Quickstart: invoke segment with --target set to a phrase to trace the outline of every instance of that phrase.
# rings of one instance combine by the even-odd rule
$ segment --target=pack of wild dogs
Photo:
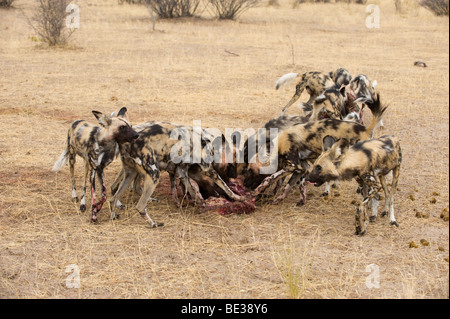
[[[313,72],[284,74],[276,83],[276,89],[296,79],[295,93],[277,118],[269,120],[264,129],[277,128],[278,134],[274,136],[267,135],[265,147],[276,146],[269,155],[271,161],[276,158],[277,162],[276,173],[262,175],[261,170],[267,163],[260,161],[257,154],[251,155],[247,150],[248,142],[256,138],[250,135],[244,143],[243,161],[208,161],[203,158],[195,162],[174,160],[174,148],[186,134],[189,138],[184,142],[192,144],[197,134],[201,142],[199,147],[210,152],[219,144],[229,149],[236,146],[225,138],[202,128],[200,132],[191,126],[152,121],[132,126],[127,117],[127,111],[125,107],[109,115],[93,111],[99,125],[94,125],[84,120],[74,121],[68,130],[66,148],[53,166],[53,171],[58,171],[69,161],[72,186],[72,199],[80,204],[80,211],[86,211],[86,185],[89,176],[91,199],[91,221],[96,222],[98,214],[107,198],[104,170],[115,158],[120,156],[122,167],[111,186],[111,208],[112,218],[118,218],[118,211],[123,208],[120,198],[125,190],[130,189],[141,195],[135,208],[151,227],[163,226],[150,217],[147,207],[158,184],[162,170],[166,171],[170,178],[171,192],[175,205],[192,204],[202,207],[229,207],[233,213],[253,207],[255,200],[262,197],[269,197],[275,205],[285,199],[294,188],[299,190],[298,206],[306,205],[306,185],[311,184],[317,187],[324,185],[324,197],[331,192],[330,184],[336,187],[339,180],[356,180],[362,200],[356,210],[355,219],[356,235],[365,235],[369,221],[376,221],[380,190],[384,191],[385,204],[381,216],[389,215],[390,224],[398,226],[394,213],[394,197],[397,187],[402,155],[398,138],[389,134],[374,139],[374,130],[377,125],[383,128],[382,117],[387,107],[381,103],[376,81],[372,81],[365,75],[351,76],[347,70],[342,68],[330,73]],[[84,182],[81,188],[81,198],[77,195],[74,168],[77,155],[84,159]],[[285,115],[288,108],[298,101],[305,90],[309,95],[309,101],[299,104],[303,115]],[[365,125],[363,121],[363,113],[368,108],[372,114],[371,122]],[[96,177],[101,185],[101,199],[96,199]],[[187,148],[192,153],[184,154],[190,159],[195,146]],[[392,175],[391,185],[386,182],[388,175]],[[176,129],[178,138],[173,138]]]

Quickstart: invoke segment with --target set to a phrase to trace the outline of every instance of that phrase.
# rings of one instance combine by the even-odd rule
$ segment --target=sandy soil
[[[278,7],[264,5],[247,11],[236,21],[216,21],[206,9],[197,18],[158,21],[153,32],[147,10],[139,6],[119,6],[116,1],[76,1],[80,7],[80,29],[71,36],[69,46],[51,49],[34,40],[35,35],[24,16],[31,16],[35,1],[17,0],[13,9],[0,11],[0,298],[449,298],[449,224],[439,216],[449,207],[449,42],[448,18],[439,18],[422,9],[406,15],[397,15],[392,1],[379,0],[381,19],[379,29],[367,29],[365,6],[344,4],[302,5],[294,10],[289,1],[281,1]],[[298,194],[293,194],[279,205],[261,204],[253,214],[224,216],[197,213],[194,207],[177,209],[171,199],[165,173],[155,194],[161,202],[147,205],[153,218],[166,224],[162,228],[150,229],[134,210],[138,196],[129,193],[122,198],[127,207],[120,220],[110,221],[110,209],[105,205],[95,226],[89,222],[89,213],[80,213],[71,199],[69,169],[65,167],[58,173],[51,172],[51,167],[63,149],[67,129],[73,120],[84,119],[94,122],[93,109],[109,113],[126,105],[131,123],[158,120],[187,124],[200,119],[203,125],[221,129],[259,127],[278,114],[295,91],[292,84],[275,91],[275,80],[287,72],[331,71],[344,66],[354,75],[363,73],[378,81],[382,100],[390,106],[384,117],[385,134],[396,134],[401,140],[404,158],[396,204],[396,214],[400,227],[391,227],[387,219],[381,218],[370,224],[366,237],[354,236],[355,182],[344,182],[331,198],[320,197],[322,189],[308,188],[308,203],[303,207],[295,207]],[[74,263],[80,271],[80,287],[71,289],[65,284]],[[105,172],[109,184],[121,166],[117,160]],[[370,289],[375,268],[379,273],[379,287]],[[82,178],[82,163],[79,159],[76,171],[79,186]],[[415,60],[426,61],[428,68],[413,67]],[[426,218],[416,218],[417,213],[425,213]],[[409,248],[412,241],[418,244],[418,248]],[[428,241],[428,246],[421,245],[421,239]]]

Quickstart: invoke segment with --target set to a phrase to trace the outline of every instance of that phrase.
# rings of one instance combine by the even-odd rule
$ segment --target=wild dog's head
[[[122,107],[116,116],[114,112],[110,117],[98,111],[93,110],[92,112],[97,119],[100,125],[106,129],[106,138],[113,140],[120,144],[128,142],[132,142],[137,139],[139,135],[131,126],[127,119],[126,115],[127,109],[126,107]]]
[[[335,83],[337,88],[339,88],[344,85],[345,86],[349,84],[352,79],[352,77],[349,71],[343,68],[340,68],[333,72],[330,72],[329,74],[330,76]]]
[[[349,114],[353,112],[359,112],[360,109],[353,96],[351,92],[349,93],[349,88],[346,86],[342,86],[339,88],[333,88],[326,90],[323,94],[319,96],[315,99],[313,108],[314,112],[311,116],[312,121],[317,120],[325,119],[326,118],[343,119]],[[358,123],[360,122],[358,119]]]
[[[321,95],[316,98],[314,102],[313,109],[313,113],[311,117],[311,121],[318,120],[327,118],[331,118],[340,119],[345,115],[345,111],[344,107],[346,102],[346,97],[345,86],[340,89],[333,88],[327,90]]]
[[[311,183],[318,187],[327,182],[338,179],[339,175],[337,168],[337,163],[341,155],[346,151],[349,146],[349,142],[345,139],[341,139],[336,142],[334,138],[330,136],[326,136],[323,140],[323,151],[321,155],[317,158],[305,180]]]
[[[377,81],[371,82],[367,76],[363,74],[361,74],[352,79],[348,86],[348,92],[356,102],[372,102],[375,95],[375,89],[377,85]]]

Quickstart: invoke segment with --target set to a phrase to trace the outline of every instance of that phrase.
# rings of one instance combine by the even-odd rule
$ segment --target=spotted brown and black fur
[[[111,206],[115,209],[120,196],[129,183],[140,176],[144,177],[144,188],[140,199],[136,207],[140,214],[147,219],[153,227],[161,225],[152,222],[146,212],[146,205],[159,180],[159,171],[167,171],[171,177],[172,192],[178,206],[176,176],[180,179],[187,193],[195,200],[200,194],[191,183],[191,178],[199,185],[206,185],[202,182],[211,183],[233,200],[242,200],[241,196],[232,192],[218,173],[221,169],[228,170],[222,163],[205,163],[202,158],[199,163],[191,163],[193,147],[192,143],[194,135],[199,133],[194,131],[193,127],[161,122],[148,122],[136,126],[140,136],[134,143],[123,145],[120,150],[123,165],[123,169],[116,179],[112,191],[114,195]],[[187,161],[174,162],[171,153],[179,142],[187,143]],[[199,137],[201,142],[201,149],[205,148],[210,141]],[[178,135],[178,139],[171,138]],[[149,157],[150,149],[152,157]]]
[[[378,200],[377,199],[378,192],[383,189],[385,196],[385,204],[382,216],[389,214],[390,221],[391,225],[399,226],[394,215],[393,199],[398,185],[398,181],[402,159],[402,153],[399,141],[395,136],[383,136],[379,138],[359,142],[350,146],[348,140],[344,139],[337,141],[331,136],[325,136],[323,143],[323,152],[316,160],[311,170],[306,178],[306,180],[318,186],[333,180],[348,180],[355,179],[359,184],[363,198],[362,204],[358,208],[355,217],[356,234],[361,235],[365,235],[369,220],[374,221],[377,215]],[[392,183],[389,190],[386,181],[386,176],[392,171]],[[372,201],[372,216],[368,216],[369,201]]]
[[[308,161],[313,161],[321,154],[322,148],[323,138],[328,135],[338,138],[346,138],[353,144],[361,140],[368,140],[376,124],[386,109],[380,104],[380,100],[377,99],[378,103],[372,105],[374,116],[369,126],[367,127],[355,122],[345,121],[334,119],[327,119],[303,124],[299,124],[287,129],[277,136],[278,152],[272,156],[278,156],[278,169],[286,171],[293,174],[290,181],[290,187],[301,184],[308,167]],[[303,187],[298,205],[303,205],[306,200],[306,189]],[[271,183],[275,181],[269,177]]]
[[[97,111],[92,112],[99,122],[100,126],[93,125],[84,120],[78,120],[73,122],[68,131],[66,148],[53,166],[53,171],[58,171],[69,160],[72,185],[72,198],[76,201],[78,201],[74,171],[75,164],[77,155],[83,158],[85,162],[85,169],[80,206],[81,211],[86,211],[86,183],[89,172],[90,176],[92,203],[92,212],[91,221],[97,221],[97,214],[106,200],[106,187],[104,181],[104,170],[114,159],[118,146],[131,141],[135,140],[138,136],[137,132],[133,130],[126,118],[127,109],[124,107],[118,112],[117,116],[107,116]],[[97,174],[102,188],[102,197],[97,204],[95,194],[95,178]]]
[[[304,110],[307,111],[311,110],[315,99],[329,89],[335,88],[338,91],[344,86],[348,84],[351,79],[351,74],[346,70],[342,68],[328,74],[320,72],[308,72],[304,73],[296,85],[296,89],[295,93],[289,102],[283,109],[281,115],[284,115],[288,108],[299,99],[304,90],[306,90],[310,96],[308,102],[304,106]],[[277,81],[276,88],[277,89],[282,85],[287,82],[298,76],[297,72],[284,75]]]

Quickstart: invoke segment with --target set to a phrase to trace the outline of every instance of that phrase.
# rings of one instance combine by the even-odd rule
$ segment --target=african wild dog
[[[336,119],[328,119],[296,125],[282,132],[278,137],[279,156],[291,163],[298,163],[298,160],[306,159],[320,154],[322,150],[322,140],[324,136],[329,135],[338,138],[346,138],[350,140],[352,145],[358,141],[370,139],[370,135],[376,124],[381,118],[387,107],[382,106],[378,94],[374,102],[370,106],[374,115],[371,122],[367,127],[358,123],[348,121],[344,121]],[[299,157],[299,152],[304,154]]]
[[[53,171],[59,171],[69,159],[72,184],[72,198],[78,202],[74,172],[74,168],[77,154],[85,160],[85,169],[80,206],[81,211],[86,211],[86,184],[87,176],[90,170],[90,177],[92,201],[92,214],[91,219],[93,222],[97,221],[97,214],[100,210],[106,199],[106,188],[104,180],[104,170],[113,160],[116,154],[117,146],[134,140],[138,137],[138,133],[133,130],[126,118],[127,109],[123,106],[116,116],[107,116],[97,111],[92,111],[101,126],[95,126],[83,120],[74,121],[68,131],[67,142],[66,148],[53,166]],[[95,189],[95,175],[97,175],[102,188],[102,199],[96,204]]]
[[[351,79],[350,73],[344,69],[339,69],[334,72],[327,74],[319,72],[307,72],[303,74],[300,81],[296,85],[296,89],[295,93],[289,102],[283,109],[281,115],[284,115],[288,108],[299,99],[303,91],[306,90],[310,96],[308,102],[304,103],[305,110],[311,109],[313,101],[327,90],[335,87],[338,91],[347,81],[349,77]],[[276,89],[279,89],[280,86],[296,78],[300,74],[296,73],[288,73],[279,78],[276,83]],[[335,77],[338,82],[337,84],[331,76]]]
[[[363,111],[365,106],[369,106],[369,109],[371,104],[376,103],[375,99],[380,95],[376,90],[377,84],[378,84],[376,80],[372,82],[365,74],[360,74],[351,80],[349,84],[346,88],[347,94],[352,101],[353,99],[355,103],[360,102],[363,104],[359,111],[360,113],[361,122],[363,119]],[[385,127],[381,118],[379,123],[381,128]]]
[[[191,127],[159,122],[149,122],[136,126],[140,136],[136,141],[119,146],[123,167],[117,178],[112,191],[114,195],[112,200],[113,218],[117,217],[115,211],[118,199],[129,183],[137,178],[144,177],[144,188],[140,199],[136,207],[140,214],[154,227],[162,225],[152,221],[146,211],[146,205],[156,186],[159,181],[159,172],[163,170],[168,172],[170,176],[173,196],[178,207],[176,177],[180,178],[188,194],[196,201],[199,193],[195,186],[191,184],[190,178],[195,178],[199,172],[212,180],[230,199],[242,201],[242,197],[232,192],[214,168],[212,163],[206,163],[203,159],[198,163],[190,163],[193,148],[191,144],[195,134],[200,134]],[[176,149],[179,142],[188,143],[187,147],[188,153],[181,154],[182,149]],[[202,147],[206,146],[208,141],[201,139]],[[179,156],[180,161],[176,162],[173,158],[173,155]],[[187,156],[189,161],[182,161]],[[195,166],[195,170],[189,169]]]
[[[259,174],[259,170],[262,164],[258,160],[257,158],[252,159],[248,159],[248,154],[245,152],[245,164],[238,165],[238,171],[237,175],[242,175],[244,179],[244,186],[254,190],[262,183],[264,179],[270,175]],[[279,134],[288,129],[300,124],[304,124],[310,121],[308,117],[289,115],[283,115],[267,122],[264,127],[267,131],[273,128],[277,128]],[[285,188],[285,190],[282,195],[276,198],[272,203],[276,204],[287,196],[291,187],[299,182],[298,175],[300,174],[294,173]],[[357,113],[354,112],[347,115],[343,120],[346,121],[351,121],[359,123],[359,117]],[[275,194],[283,182],[284,177],[291,173],[287,173],[280,176],[277,185],[273,192]],[[266,149],[271,149],[270,144],[275,137],[268,135],[266,137]],[[246,152],[249,140],[255,139],[255,136],[250,136],[243,147]],[[323,196],[328,195],[329,190],[329,186],[327,182]]]
[[[402,156],[400,144],[397,138],[393,136],[383,136],[377,139],[362,141],[350,146],[348,140],[342,139],[336,142],[334,138],[330,136],[325,136],[323,144],[323,153],[318,157],[306,179],[309,182],[319,186],[326,182],[334,180],[350,180],[354,178],[359,184],[362,191],[363,200],[357,211],[355,218],[356,234],[361,236],[365,234],[369,220],[374,221],[377,215],[378,202],[376,197],[381,188],[375,179],[378,178],[385,195],[385,205],[382,216],[389,214],[390,224],[398,226],[394,213],[393,199],[397,188]],[[392,184],[389,191],[386,181],[386,176],[392,171],[393,175]],[[372,200],[372,215],[368,218],[368,212],[369,200]]]
[[[320,120],[326,118],[344,119],[347,115],[353,112],[359,112],[360,109],[357,103],[355,103],[353,99],[347,96],[346,87],[342,86],[339,90],[335,88],[328,89],[322,94],[315,99],[313,105],[313,109],[311,113],[309,121],[313,121]]]
[[[381,118],[387,107],[383,107],[380,102],[379,96],[376,97],[375,103],[370,106],[374,115],[370,125],[366,127],[358,123],[333,119],[328,119],[296,125],[284,131],[278,135],[278,154],[273,154],[273,156],[278,156],[278,164],[279,172],[265,179],[258,188],[256,192],[260,192],[282,177],[294,174],[290,179],[287,191],[295,185],[299,185],[301,190],[299,205],[304,205],[306,198],[306,189],[303,184],[302,180],[308,168],[308,161],[316,159],[322,153],[322,141],[325,136],[329,135],[335,138],[346,138],[353,144],[361,140],[368,140],[376,124]]]

